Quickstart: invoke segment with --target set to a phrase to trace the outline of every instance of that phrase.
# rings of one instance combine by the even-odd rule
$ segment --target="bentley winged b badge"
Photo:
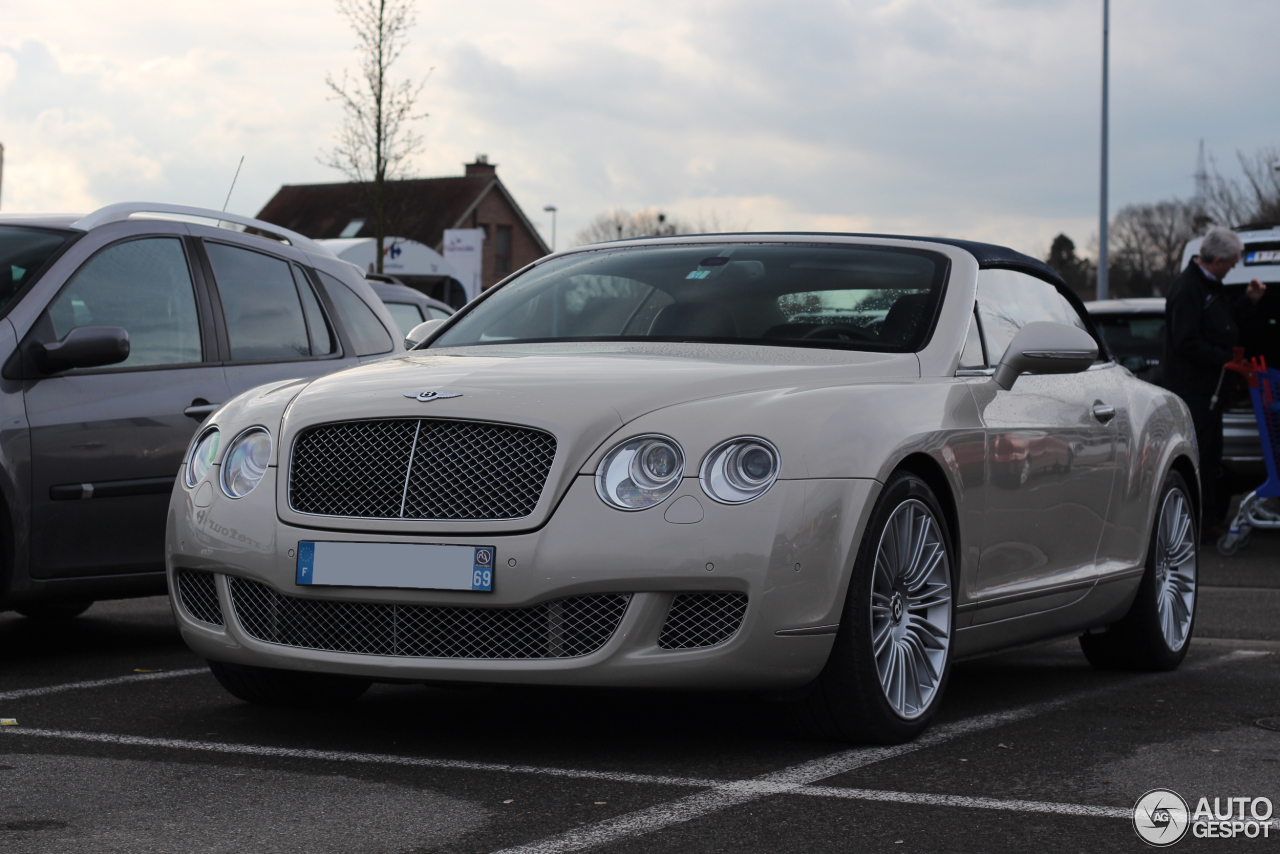
[[[445,392],[431,390],[414,393],[404,393],[405,398],[415,399],[421,402],[425,402],[462,396],[461,393]]]

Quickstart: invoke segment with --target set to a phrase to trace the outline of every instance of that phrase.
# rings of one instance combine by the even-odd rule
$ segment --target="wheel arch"
[[[1194,518],[1197,524],[1196,528],[1199,529],[1199,522],[1202,517],[1201,504],[1201,484],[1195,464],[1186,454],[1178,454],[1171,462],[1169,471],[1175,471],[1181,475],[1191,489],[1191,499],[1194,510]]]
[[[948,527],[949,539],[951,543],[954,568],[958,571],[962,555],[960,536],[959,511],[952,485],[945,469],[934,457],[922,452],[917,452],[908,455],[898,463],[892,472],[905,471],[918,477],[928,485],[941,506]]]

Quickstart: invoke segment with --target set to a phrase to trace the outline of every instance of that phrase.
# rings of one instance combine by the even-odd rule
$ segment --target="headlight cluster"
[[[206,432],[197,442],[187,462],[186,469],[186,483],[188,487],[195,487],[207,474],[216,458],[220,442],[220,432],[215,428]]]
[[[640,510],[660,504],[673,493],[681,482],[685,460],[683,451],[675,439],[655,434],[632,438],[616,446],[606,454],[597,469],[595,477],[597,492],[606,503],[620,510]],[[717,445],[703,460],[699,480],[705,493],[715,501],[726,504],[741,504],[752,500],[765,493],[776,480],[780,469],[780,456],[775,446],[766,440],[756,437],[739,437]]]
[[[250,493],[259,483],[267,471],[271,453],[271,438],[268,430],[260,425],[244,430],[232,440],[224,456],[219,480],[224,493],[232,498],[240,498]],[[188,487],[194,487],[206,477],[218,456],[220,444],[220,431],[216,428],[211,428],[200,437],[192,451],[185,468],[185,480]]]

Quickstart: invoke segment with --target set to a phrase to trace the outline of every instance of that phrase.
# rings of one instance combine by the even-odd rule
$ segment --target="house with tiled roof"
[[[447,229],[482,228],[485,233],[482,256],[481,286],[487,288],[518,269],[551,251],[496,173],[496,165],[480,154],[474,162],[465,165],[464,176],[386,181],[387,234],[407,238],[443,253],[444,233]],[[371,185],[354,182],[341,183],[283,186],[257,215],[258,219],[279,225],[315,239],[374,237]],[[446,295],[429,293],[438,299]]]

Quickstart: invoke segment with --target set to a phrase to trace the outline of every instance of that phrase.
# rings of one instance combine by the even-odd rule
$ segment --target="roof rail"
[[[70,226],[75,229],[85,231],[110,223],[128,220],[134,214],[147,213],[179,215],[233,223],[260,231],[290,245],[309,252],[325,255],[333,255],[332,251],[304,236],[288,229],[252,218],[230,213],[195,207],[160,203],[136,202],[124,202],[106,206],[80,219]]]

